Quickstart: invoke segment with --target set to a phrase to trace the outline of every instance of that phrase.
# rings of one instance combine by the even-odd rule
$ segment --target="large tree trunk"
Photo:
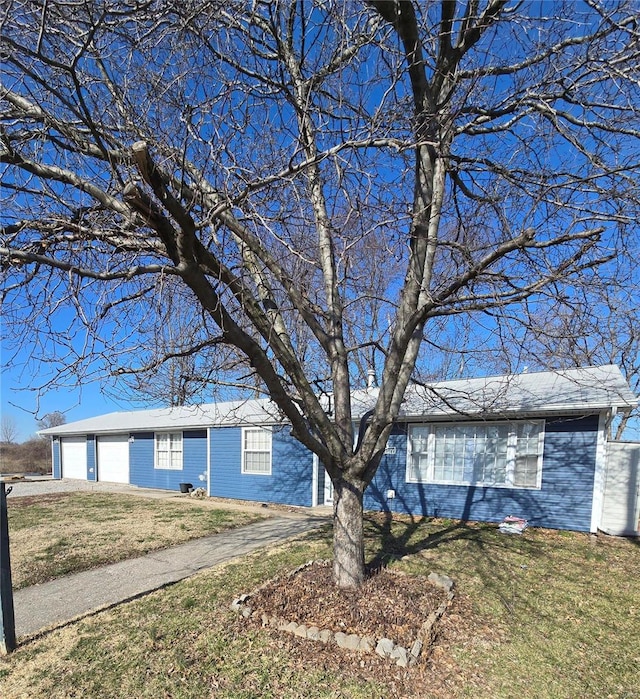
[[[355,484],[343,479],[334,485],[334,581],[339,588],[354,588],[359,586],[363,583],[365,575],[364,558],[363,496],[364,486],[360,484]]]

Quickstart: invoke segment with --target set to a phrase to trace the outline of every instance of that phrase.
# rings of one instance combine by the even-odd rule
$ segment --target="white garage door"
[[[64,437],[61,441],[61,453],[62,477],[87,480],[87,444],[86,439],[83,435],[82,437]]]
[[[98,480],[103,481],[123,483],[129,483],[129,442],[128,435],[111,435],[99,436],[97,439],[97,474]]]

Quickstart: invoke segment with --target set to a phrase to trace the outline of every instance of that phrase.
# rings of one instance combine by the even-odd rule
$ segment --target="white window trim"
[[[182,431],[165,431],[154,433],[154,470],[171,471],[182,471],[184,467],[184,436]],[[162,435],[180,435],[180,464],[178,468],[170,465],[166,466],[160,466],[158,463],[158,437]],[[171,459],[169,459],[169,464],[171,463]]]
[[[241,472],[243,475],[262,476],[272,476],[272,467],[273,445],[272,439],[273,435],[272,429],[269,427],[254,426],[256,427],[243,427],[241,437]],[[268,452],[269,458],[268,471],[259,471],[247,470],[245,457],[247,452],[245,448],[246,440],[246,433],[249,432],[257,431],[262,430],[268,434]],[[254,453],[266,453],[264,450],[250,450]]]
[[[406,469],[406,482],[427,484],[461,486],[471,486],[487,488],[497,488],[523,490],[540,490],[542,486],[543,453],[545,436],[545,419],[531,419],[527,420],[508,421],[509,429],[507,452],[506,475],[506,482],[497,484],[470,481],[438,480],[434,478],[435,464],[435,427],[474,425],[478,422],[454,422],[423,424],[425,423],[409,423],[407,431]],[[537,482],[535,486],[519,486],[514,484],[516,457],[517,425],[524,422],[532,422],[540,425],[538,440]],[[411,477],[411,465],[412,449],[411,431],[413,427],[428,427],[427,464],[427,475],[425,479]],[[486,424],[499,424],[495,422]]]

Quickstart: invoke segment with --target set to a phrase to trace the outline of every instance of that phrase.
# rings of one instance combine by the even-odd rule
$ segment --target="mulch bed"
[[[402,645],[414,640],[421,625],[444,598],[444,593],[422,576],[402,575],[383,569],[371,576],[358,591],[338,590],[333,584],[331,566],[314,564],[293,575],[277,578],[252,595],[248,603],[257,613],[249,619],[238,618],[237,624],[244,627],[262,628],[261,615],[279,616],[295,622],[348,633],[369,634],[377,638],[388,637]],[[312,669],[326,668],[346,678],[377,682],[385,688],[384,697],[405,699],[423,697],[438,699],[453,696],[470,678],[463,677],[450,651],[454,647],[478,642],[489,643],[497,641],[497,635],[475,616],[470,600],[457,589],[455,598],[437,626],[438,632],[433,650],[410,669],[399,668],[376,654],[343,650],[332,644],[310,641],[270,628],[262,629],[274,647],[285,650],[298,665]]]
[[[274,581],[261,589],[251,597],[250,606],[259,612],[297,623],[346,633],[388,638],[407,648],[417,639],[419,628],[445,598],[445,593],[421,577],[402,575],[383,569],[368,578],[359,590],[340,590],[333,584],[331,564],[322,562],[315,562],[291,576]]]

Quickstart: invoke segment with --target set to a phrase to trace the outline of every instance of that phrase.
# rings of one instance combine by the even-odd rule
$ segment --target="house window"
[[[183,458],[182,435],[181,431],[172,433],[159,433],[155,435],[155,469],[183,470]]]
[[[538,421],[502,423],[467,423],[424,425],[415,425],[409,427],[407,478],[409,482],[430,482],[435,483],[525,488],[540,488],[543,440],[543,421]]]
[[[271,475],[272,433],[270,429],[260,428],[243,428],[242,435],[242,473],[250,474],[267,475]]]
[[[408,472],[407,479],[410,481],[426,481],[429,476],[429,446],[433,441],[430,427],[417,425],[409,427],[408,452]]]
[[[542,427],[541,423],[531,422],[517,423],[515,464],[514,469],[513,484],[517,487],[534,488],[539,487],[539,477],[543,443]]]

